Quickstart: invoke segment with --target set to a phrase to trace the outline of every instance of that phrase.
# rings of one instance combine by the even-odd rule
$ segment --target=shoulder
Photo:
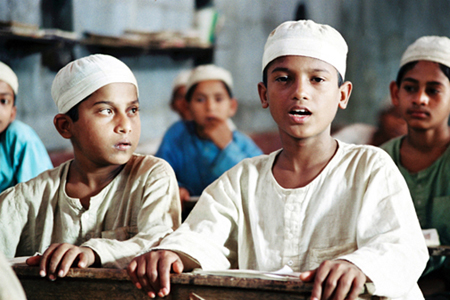
[[[21,199],[32,202],[40,202],[44,196],[50,200],[54,194],[58,192],[63,177],[66,173],[70,165],[71,161],[68,161],[55,168],[44,171],[35,177],[27,181],[19,183],[14,186],[9,188],[0,194],[0,201],[5,198],[10,197],[14,197],[14,199]]]
[[[238,173],[242,174],[245,173],[251,173],[255,172],[258,173],[264,170],[270,170],[275,159],[275,158],[282,149],[276,151],[269,154],[264,154],[257,156],[243,159],[237,164],[225,173],[236,175]]]
[[[178,121],[173,124],[167,129],[166,134],[174,134],[187,132],[189,127],[191,126],[192,121],[185,121],[179,120],[181,121]]]
[[[400,148],[401,142],[403,138],[403,136],[402,136],[390,140],[380,146],[380,148],[381,148],[392,156],[395,151]]]
[[[37,134],[32,127],[18,120],[15,120],[10,124],[6,130],[6,136],[7,140],[18,142],[33,142],[37,140],[40,141],[40,140]]]
[[[149,176],[158,177],[171,176],[175,173],[172,168],[168,162],[163,159],[156,157],[152,155],[144,155],[135,153],[127,163],[125,169],[128,177],[130,175],[134,177],[137,176],[137,177],[144,176],[144,177]]]
[[[234,130],[233,133],[234,137],[238,139],[243,140],[251,141],[253,142],[251,138],[249,136],[238,130]]]
[[[192,135],[192,131],[194,131],[190,129],[194,127],[193,122],[189,121],[182,121],[180,120],[175,123],[168,128],[164,135],[163,139],[162,144],[173,143],[173,141],[177,141],[180,142],[185,141],[186,138]]]
[[[374,166],[378,166],[382,165],[386,163],[392,163],[391,157],[382,149],[378,147],[369,145],[362,145],[348,144],[338,140],[340,150],[339,150],[341,157],[342,161],[348,161],[348,163],[354,163],[370,165]]]

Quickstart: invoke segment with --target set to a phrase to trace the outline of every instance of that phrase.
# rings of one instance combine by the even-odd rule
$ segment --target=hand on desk
[[[311,295],[312,300],[318,299],[323,300],[331,299],[336,300],[341,300],[345,299],[352,300],[356,299],[363,289],[367,278],[361,270],[353,264],[344,260],[336,260],[332,261],[325,261],[315,270],[304,272],[300,275],[300,280],[307,282],[315,281]]]
[[[175,252],[163,250],[159,250],[155,251],[152,251],[137,257],[132,260],[127,269],[129,275],[133,283],[139,289],[143,288],[148,293],[149,297],[153,298],[157,295],[161,297],[167,296],[170,291],[170,274],[171,270],[176,273],[182,273],[184,266],[179,256]]]
[[[100,261],[98,255],[91,249],[87,247],[81,247],[64,243],[66,244],[53,244],[41,255],[33,256],[27,259],[26,263],[31,266],[40,266],[40,276],[43,277],[47,276],[51,280],[56,280],[57,277],[62,277],[66,276],[69,270],[73,265],[82,268],[86,268]]]

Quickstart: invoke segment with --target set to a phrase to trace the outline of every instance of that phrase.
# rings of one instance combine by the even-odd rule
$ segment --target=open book
[[[196,269],[192,271],[192,273],[202,275],[228,276],[244,278],[253,278],[273,280],[299,280],[300,272],[295,272],[288,266],[284,266],[282,269],[270,272],[259,271],[251,270],[237,269],[233,269],[213,271],[207,271],[200,269]]]

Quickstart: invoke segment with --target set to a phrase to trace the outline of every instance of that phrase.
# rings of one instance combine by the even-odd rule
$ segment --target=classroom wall
[[[215,63],[231,71],[235,81],[234,92],[239,101],[239,109],[234,121],[239,129],[248,133],[277,130],[267,110],[261,109],[256,86],[261,78],[261,58],[265,41],[271,30],[284,21],[293,19],[298,5],[303,3],[306,8],[306,17],[322,23],[330,24],[341,32],[349,44],[347,79],[355,84],[348,109],[339,112],[335,122],[336,126],[357,122],[376,123],[376,111],[387,102],[388,85],[395,77],[400,57],[406,46],[422,35],[429,34],[450,36],[450,20],[447,16],[450,8],[450,0],[335,0],[213,0],[224,22],[216,37]],[[191,27],[194,16],[194,0],[73,0],[73,29],[81,34],[85,30],[101,34],[118,35],[126,29],[147,30],[182,29]],[[50,95],[51,83],[56,73],[41,64],[42,57],[40,53],[29,55],[6,53],[0,49],[0,59],[11,65],[19,76],[18,118],[32,126],[38,133],[49,150],[71,147],[70,143],[59,136],[52,124],[53,117],[57,112]],[[142,56],[121,58],[134,72],[140,85],[142,126],[141,143],[163,136],[164,131],[178,118],[168,107],[172,80],[179,71],[193,66],[193,60],[174,60],[166,56]],[[8,20],[41,25],[41,0],[0,0],[0,20]],[[81,57],[90,53],[83,47],[75,47],[74,56]]]

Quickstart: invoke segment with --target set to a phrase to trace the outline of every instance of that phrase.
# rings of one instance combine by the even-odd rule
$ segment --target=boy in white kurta
[[[245,160],[227,172],[207,188],[189,217],[177,231],[163,239],[160,246],[132,261],[127,269],[136,286],[146,288],[150,296],[163,296],[169,293],[169,273],[171,269],[176,272],[197,267],[209,270],[233,268],[273,271],[288,265],[295,271],[303,272],[299,279],[314,282],[311,299],[356,299],[366,281],[373,281],[376,295],[399,299],[424,299],[416,284],[428,258],[427,250],[406,184],[393,162],[382,150],[369,146],[356,146],[337,141],[330,136],[330,126],[338,108],[346,108],[352,85],[344,81],[347,46],[341,35],[331,27],[308,21],[285,22],[271,33],[266,44],[263,59],[263,82],[258,85],[262,106],[269,109],[279,128],[283,149],[268,155]]]
[[[57,74],[52,87],[52,94],[59,111],[54,120],[55,127],[62,136],[71,140],[74,148],[74,159],[31,180],[8,189],[0,195],[0,249],[8,257],[33,255],[37,252],[43,253],[26,260],[29,265],[40,265],[40,274],[53,280],[65,276],[72,263],[79,267],[100,266],[123,268],[139,253],[156,243],[180,224],[180,203],[175,175],[169,164],[158,158],[133,154],[140,136],[140,126],[137,82],[130,69],[120,61],[108,55],[91,55],[70,63]]]

